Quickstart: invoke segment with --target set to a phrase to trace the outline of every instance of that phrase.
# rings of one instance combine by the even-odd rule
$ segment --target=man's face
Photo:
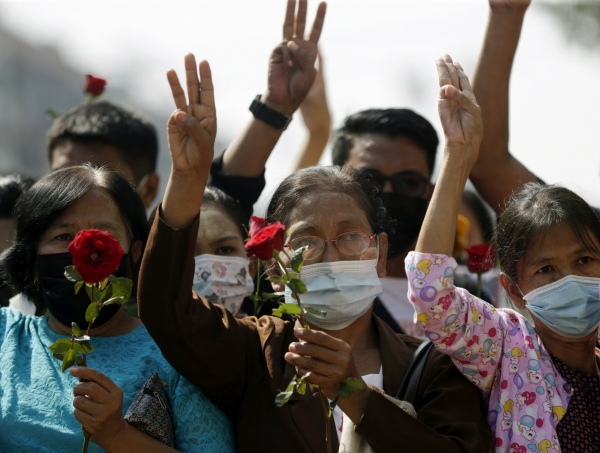
[[[387,176],[402,172],[415,172],[429,179],[430,175],[427,162],[426,153],[413,139],[403,136],[399,136],[391,138],[383,135],[365,134],[354,139],[354,145],[349,154],[349,158],[346,164],[358,170],[373,169]],[[387,192],[393,191],[391,184],[388,180],[381,190]]]
[[[101,166],[105,165],[113,169],[119,170],[123,176],[136,188],[146,208],[149,209],[157,194],[159,185],[158,173],[150,173],[144,177],[141,181],[136,177],[134,171],[128,164],[124,163],[118,150],[114,146],[98,142],[82,143],[69,140],[64,140],[54,147],[51,154],[50,167],[52,171],[71,166],[81,165],[88,162],[94,166]]]

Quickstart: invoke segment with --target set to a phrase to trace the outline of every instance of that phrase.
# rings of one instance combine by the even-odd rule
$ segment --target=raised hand
[[[307,11],[307,0],[299,0],[298,11],[295,16],[296,0],[288,0],[286,14],[283,29],[283,40],[272,52],[270,58],[268,80],[268,88],[262,100],[270,107],[286,115],[291,116],[301,104],[313,84],[317,72],[314,66],[317,56],[317,46],[323,26],[326,9],[325,2],[320,3],[309,37],[305,39],[305,31]]]
[[[446,140],[446,149],[463,148],[468,152],[463,156],[467,159],[467,163],[472,166],[477,159],[478,150],[483,134],[483,126],[480,108],[477,104],[468,78],[459,63],[453,62],[450,56],[446,55],[436,60],[439,79],[440,91],[440,96],[438,104],[438,109]]]
[[[331,126],[331,117],[327,102],[323,70],[323,59],[321,54],[318,54],[318,68],[312,86],[300,106],[300,110],[304,122],[308,130],[312,132],[325,132],[328,136]]]
[[[489,0],[489,4],[492,11],[496,13],[519,12],[523,12],[527,9],[531,2],[531,0]]]
[[[185,59],[186,82],[188,95],[188,101],[175,71],[171,70],[166,73],[177,109],[170,117],[167,125],[169,149],[171,154],[173,171],[180,173],[198,172],[207,174],[213,158],[214,148],[217,126],[213,86],[210,67],[207,61],[201,61],[199,65],[199,78],[196,66],[196,61],[193,54],[186,54]]]

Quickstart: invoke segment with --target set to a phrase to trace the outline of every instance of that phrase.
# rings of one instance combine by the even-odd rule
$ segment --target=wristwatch
[[[260,93],[252,102],[249,109],[256,118],[277,129],[284,130],[287,128],[293,117],[289,117],[272,109],[262,102],[261,101],[262,96]]]

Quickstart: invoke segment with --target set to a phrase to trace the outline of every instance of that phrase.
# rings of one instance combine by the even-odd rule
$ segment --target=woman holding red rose
[[[124,413],[148,377],[155,372],[168,385],[177,449],[183,452],[234,451],[228,420],[202,395],[169,365],[139,319],[130,316],[117,304],[103,307],[90,332],[95,350],[88,358],[88,367],[73,367],[66,373],[61,373],[61,361],[55,359],[47,348],[61,337],[71,337],[71,323],[76,322],[83,330],[87,325],[85,313],[90,301],[84,289],[75,295],[74,283],[65,278],[65,266],[75,264],[85,281],[96,282],[111,274],[136,280],[149,229],[143,204],[133,187],[115,171],[84,166],[59,170],[43,178],[20,198],[15,210],[17,228],[15,244],[3,255],[1,265],[4,276],[14,289],[47,308],[48,317],[26,316],[15,310],[0,308],[0,388],[4,396],[0,400],[0,451],[42,452],[78,451],[81,447],[81,425],[91,434],[90,452],[175,451],[124,421]]]
[[[342,417],[347,430],[356,431],[376,452],[487,452],[491,439],[478,392],[462,378],[448,357],[435,351],[430,355],[419,385],[414,418],[383,394],[396,395],[419,340],[394,333],[385,323],[372,314],[373,302],[381,288],[379,278],[385,275],[387,237],[383,230],[386,215],[374,199],[370,184],[353,169],[315,167],[299,171],[284,180],[270,202],[266,224],[247,248],[266,259],[274,246],[283,247],[282,257],[305,246],[309,248],[300,277],[307,282],[308,291],[302,295],[307,305],[327,304],[327,316],[311,316],[317,309],[307,312],[306,319],[311,329],[271,316],[236,319],[226,310],[189,290],[194,278],[194,259],[197,230],[202,220],[203,192],[208,176],[216,132],[216,117],[211,73],[207,61],[200,62],[198,76],[193,55],[185,56],[189,104],[174,72],[167,73],[178,109],[169,119],[168,128],[172,167],[167,191],[153,223],[148,249],[144,255],[138,288],[140,316],[170,362],[236,422],[237,451],[326,452],[325,417],[316,384],[327,398],[336,399],[341,383],[349,377],[363,384],[362,389],[339,401],[330,435],[337,452]],[[293,375],[309,373],[305,394],[293,394],[289,402],[278,409],[274,397],[288,385]],[[278,221],[289,231],[284,236]],[[337,290],[330,285],[332,281],[340,284]],[[321,279],[309,279],[318,274]]]

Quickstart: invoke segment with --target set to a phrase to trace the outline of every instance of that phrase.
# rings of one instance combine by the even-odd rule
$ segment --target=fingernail
[[[183,112],[180,111],[175,114],[175,120],[181,123],[185,122],[187,115]]]
[[[75,375],[77,372],[77,367],[71,367],[69,370],[69,371],[71,375]]]
[[[301,344],[297,342],[292,342],[294,343],[291,343],[289,347],[291,351],[291,349],[292,349],[296,350],[295,349]]]

